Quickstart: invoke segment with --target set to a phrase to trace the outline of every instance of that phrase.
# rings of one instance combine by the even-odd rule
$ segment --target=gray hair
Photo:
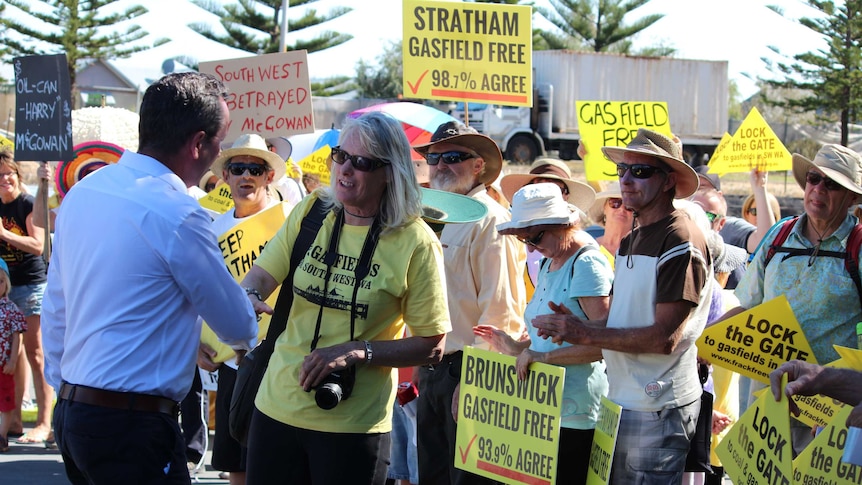
[[[411,156],[410,145],[402,128],[401,123],[391,116],[380,112],[369,112],[353,120],[349,120],[341,132],[338,143],[351,136],[355,136],[363,150],[373,157],[389,163],[379,170],[385,170],[387,183],[381,203],[380,215],[383,232],[387,232],[404,226],[422,215],[421,202],[421,193],[417,182]],[[331,177],[331,186],[321,191],[320,196],[326,203],[341,209],[342,205],[335,196],[334,187],[337,182],[336,177]]]

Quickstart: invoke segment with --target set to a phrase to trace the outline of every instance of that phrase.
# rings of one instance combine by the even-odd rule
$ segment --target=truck
[[[550,150],[557,150],[559,159],[576,160],[579,137],[576,101],[663,101],[667,103],[671,128],[683,143],[685,159],[695,166],[706,162],[728,129],[728,62],[624,55],[563,50],[533,51],[533,104],[531,108],[474,103],[450,105],[449,114],[494,139],[510,162],[527,164]],[[465,121],[465,110],[469,121]]]

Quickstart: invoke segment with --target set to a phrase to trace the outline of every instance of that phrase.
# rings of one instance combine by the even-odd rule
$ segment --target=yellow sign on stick
[[[266,244],[284,223],[286,219],[285,203],[280,203],[249,218],[218,237],[218,245],[222,252],[226,267],[238,283],[243,279]],[[205,323],[202,328],[201,341],[213,347],[217,353],[213,360],[218,363],[223,362],[234,356],[234,351],[228,346],[220,342],[215,334]],[[271,316],[266,314],[261,314],[259,321],[258,342],[264,338],[268,329]],[[265,302],[274,308],[279,293],[280,285],[272,293]]]
[[[464,349],[461,375],[456,442],[455,467],[510,484],[550,485],[556,482],[563,385],[566,370],[562,367],[538,363],[531,364],[526,380],[521,381],[517,375],[515,357],[468,347]]]
[[[587,152],[584,162],[586,178],[590,181],[605,180],[617,180],[616,165],[605,157],[600,149],[604,146],[615,146],[624,147],[636,136],[638,128],[647,128],[670,136],[672,135],[666,102],[644,101],[577,101],[578,124],[581,140]]]
[[[838,400],[821,395],[807,396],[798,395],[793,397],[800,410],[799,420],[810,426],[818,426],[823,427],[832,421],[835,415],[846,405]],[[843,368],[862,370],[862,350],[833,345],[834,348],[839,355],[839,359],[824,365],[828,367]]]
[[[753,168],[758,168],[762,171],[777,171],[790,170],[792,166],[792,159],[791,155],[756,108],[753,107],[727,145],[720,151],[715,153],[709,165],[711,173],[721,174],[737,172],[749,172]]]
[[[709,160],[708,165],[710,168],[709,173],[716,173],[719,177],[725,174],[713,169],[714,165],[713,162],[717,159],[719,155],[728,145],[732,138],[729,133],[725,132],[720,141]]]
[[[320,181],[320,184],[324,186],[329,185],[330,181],[330,170],[328,164],[329,156],[331,152],[331,146],[325,145],[299,161],[299,165],[303,173],[317,175]]]
[[[229,185],[225,183],[217,186],[205,196],[198,200],[201,206],[212,211],[222,214],[233,208],[233,202]]]
[[[733,427],[718,446],[716,451],[727,473],[735,484],[755,484],[788,485],[792,482],[793,463],[789,416],[788,399],[782,395],[781,401],[776,402],[770,391],[762,394]],[[787,376],[783,375],[782,388],[787,384]]]
[[[623,407],[602,396],[599,419],[596,425],[590,457],[587,478],[587,485],[600,485],[610,483],[610,475],[619,424]]]
[[[794,483],[807,484],[831,484],[862,483],[862,467],[843,462],[842,455],[847,439],[848,430],[846,424],[846,420],[853,408],[849,406],[843,406],[829,423],[801,453],[793,461],[793,477]]]
[[[407,98],[474,101],[512,106],[532,106],[532,7],[524,5],[509,5],[418,0],[403,0],[403,94]]]
[[[698,356],[716,365],[724,367],[764,383],[769,383],[769,374],[781,364],[794,359],[813,363],[817,363],[809,344],[785,296],[782,295],[706,329],[697,342]]]

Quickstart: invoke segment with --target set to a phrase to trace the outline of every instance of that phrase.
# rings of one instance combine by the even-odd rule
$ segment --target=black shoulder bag
[[[296,268],[312,244],[321,226],[327,212],[321,199],[317,199],[308,213],[302,220],[301,227],[291,254],[289,273],[283,282],[281,288],[265,339],[241,360],[238,370],[229,409],[229,430],[232,437],[246,447],[251,418],[255,407],[254,401],[274,349],[276,339],[285,330],[294,295],[293,288],[293,279]]]

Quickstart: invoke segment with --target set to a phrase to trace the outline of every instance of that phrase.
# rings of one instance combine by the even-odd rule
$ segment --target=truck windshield
[[[472,103],[468,103],[468,109],[471,111],[480,111],[485,110],[488,106],[487,104],[479,103],[474,103],[470,102]],[[456,111],[464,111],[464,102],[456,102],[454,109]]]

